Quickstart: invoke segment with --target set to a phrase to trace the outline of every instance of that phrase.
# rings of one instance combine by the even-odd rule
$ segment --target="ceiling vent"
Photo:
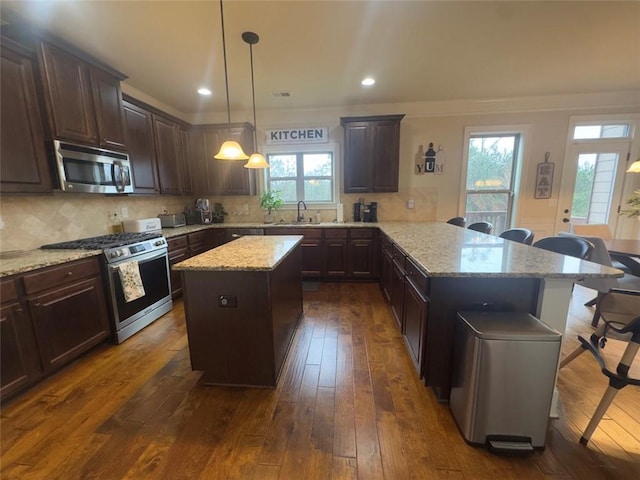
[[[291,93],[289,92],[273,92],[272,95],[274,97],[291,97]]]

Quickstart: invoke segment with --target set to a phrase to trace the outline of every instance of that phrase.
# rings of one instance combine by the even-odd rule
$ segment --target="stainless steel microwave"
[[[111,151],[96,147],[80,145],[54,140],[54,149],[60,190],[71,192],[114,194],[133,193],[130,159],[126,153]]]

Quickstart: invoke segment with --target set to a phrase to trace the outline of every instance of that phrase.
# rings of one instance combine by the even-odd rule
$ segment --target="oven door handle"
[[[117,271],[119,264],[128,262],[129,261],[137,261],[138,263],[142,263],[160,258],[165,257],[168,264],[168,248],[163,248],[151,252],[145,253],[124,258],[115,263],[108,264],[111,271]]]

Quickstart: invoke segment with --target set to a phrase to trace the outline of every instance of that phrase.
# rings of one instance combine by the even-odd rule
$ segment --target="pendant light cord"
[[[257,129],[256,114],[255,99],[254,76],[253,56],[252,51],[252,45],[250,42],[250,55],[251,75],[252,95],[253,109],[254,131],[254,149],[257,153]]]
[[[223,4],[223,0],[220,0],[221,21],[222,29],[223,56],[224,62],[225,81],[226,93],[227,108],[228,118],[228,132],[229,138],[231,135],[231,122],[230,111],[229,88],[227,68],[227,58],[226,51],[225,32],[224,21]]]

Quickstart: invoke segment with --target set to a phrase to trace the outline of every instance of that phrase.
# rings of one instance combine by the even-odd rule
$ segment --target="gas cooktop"
[[[112,234],[76,240],[45,245],[41,246],[41,249],[74,249],[93,250],[110,248],[120,246],[127,245],[163,236],[161,232],[143,232],[139,233],[124,233]]]

